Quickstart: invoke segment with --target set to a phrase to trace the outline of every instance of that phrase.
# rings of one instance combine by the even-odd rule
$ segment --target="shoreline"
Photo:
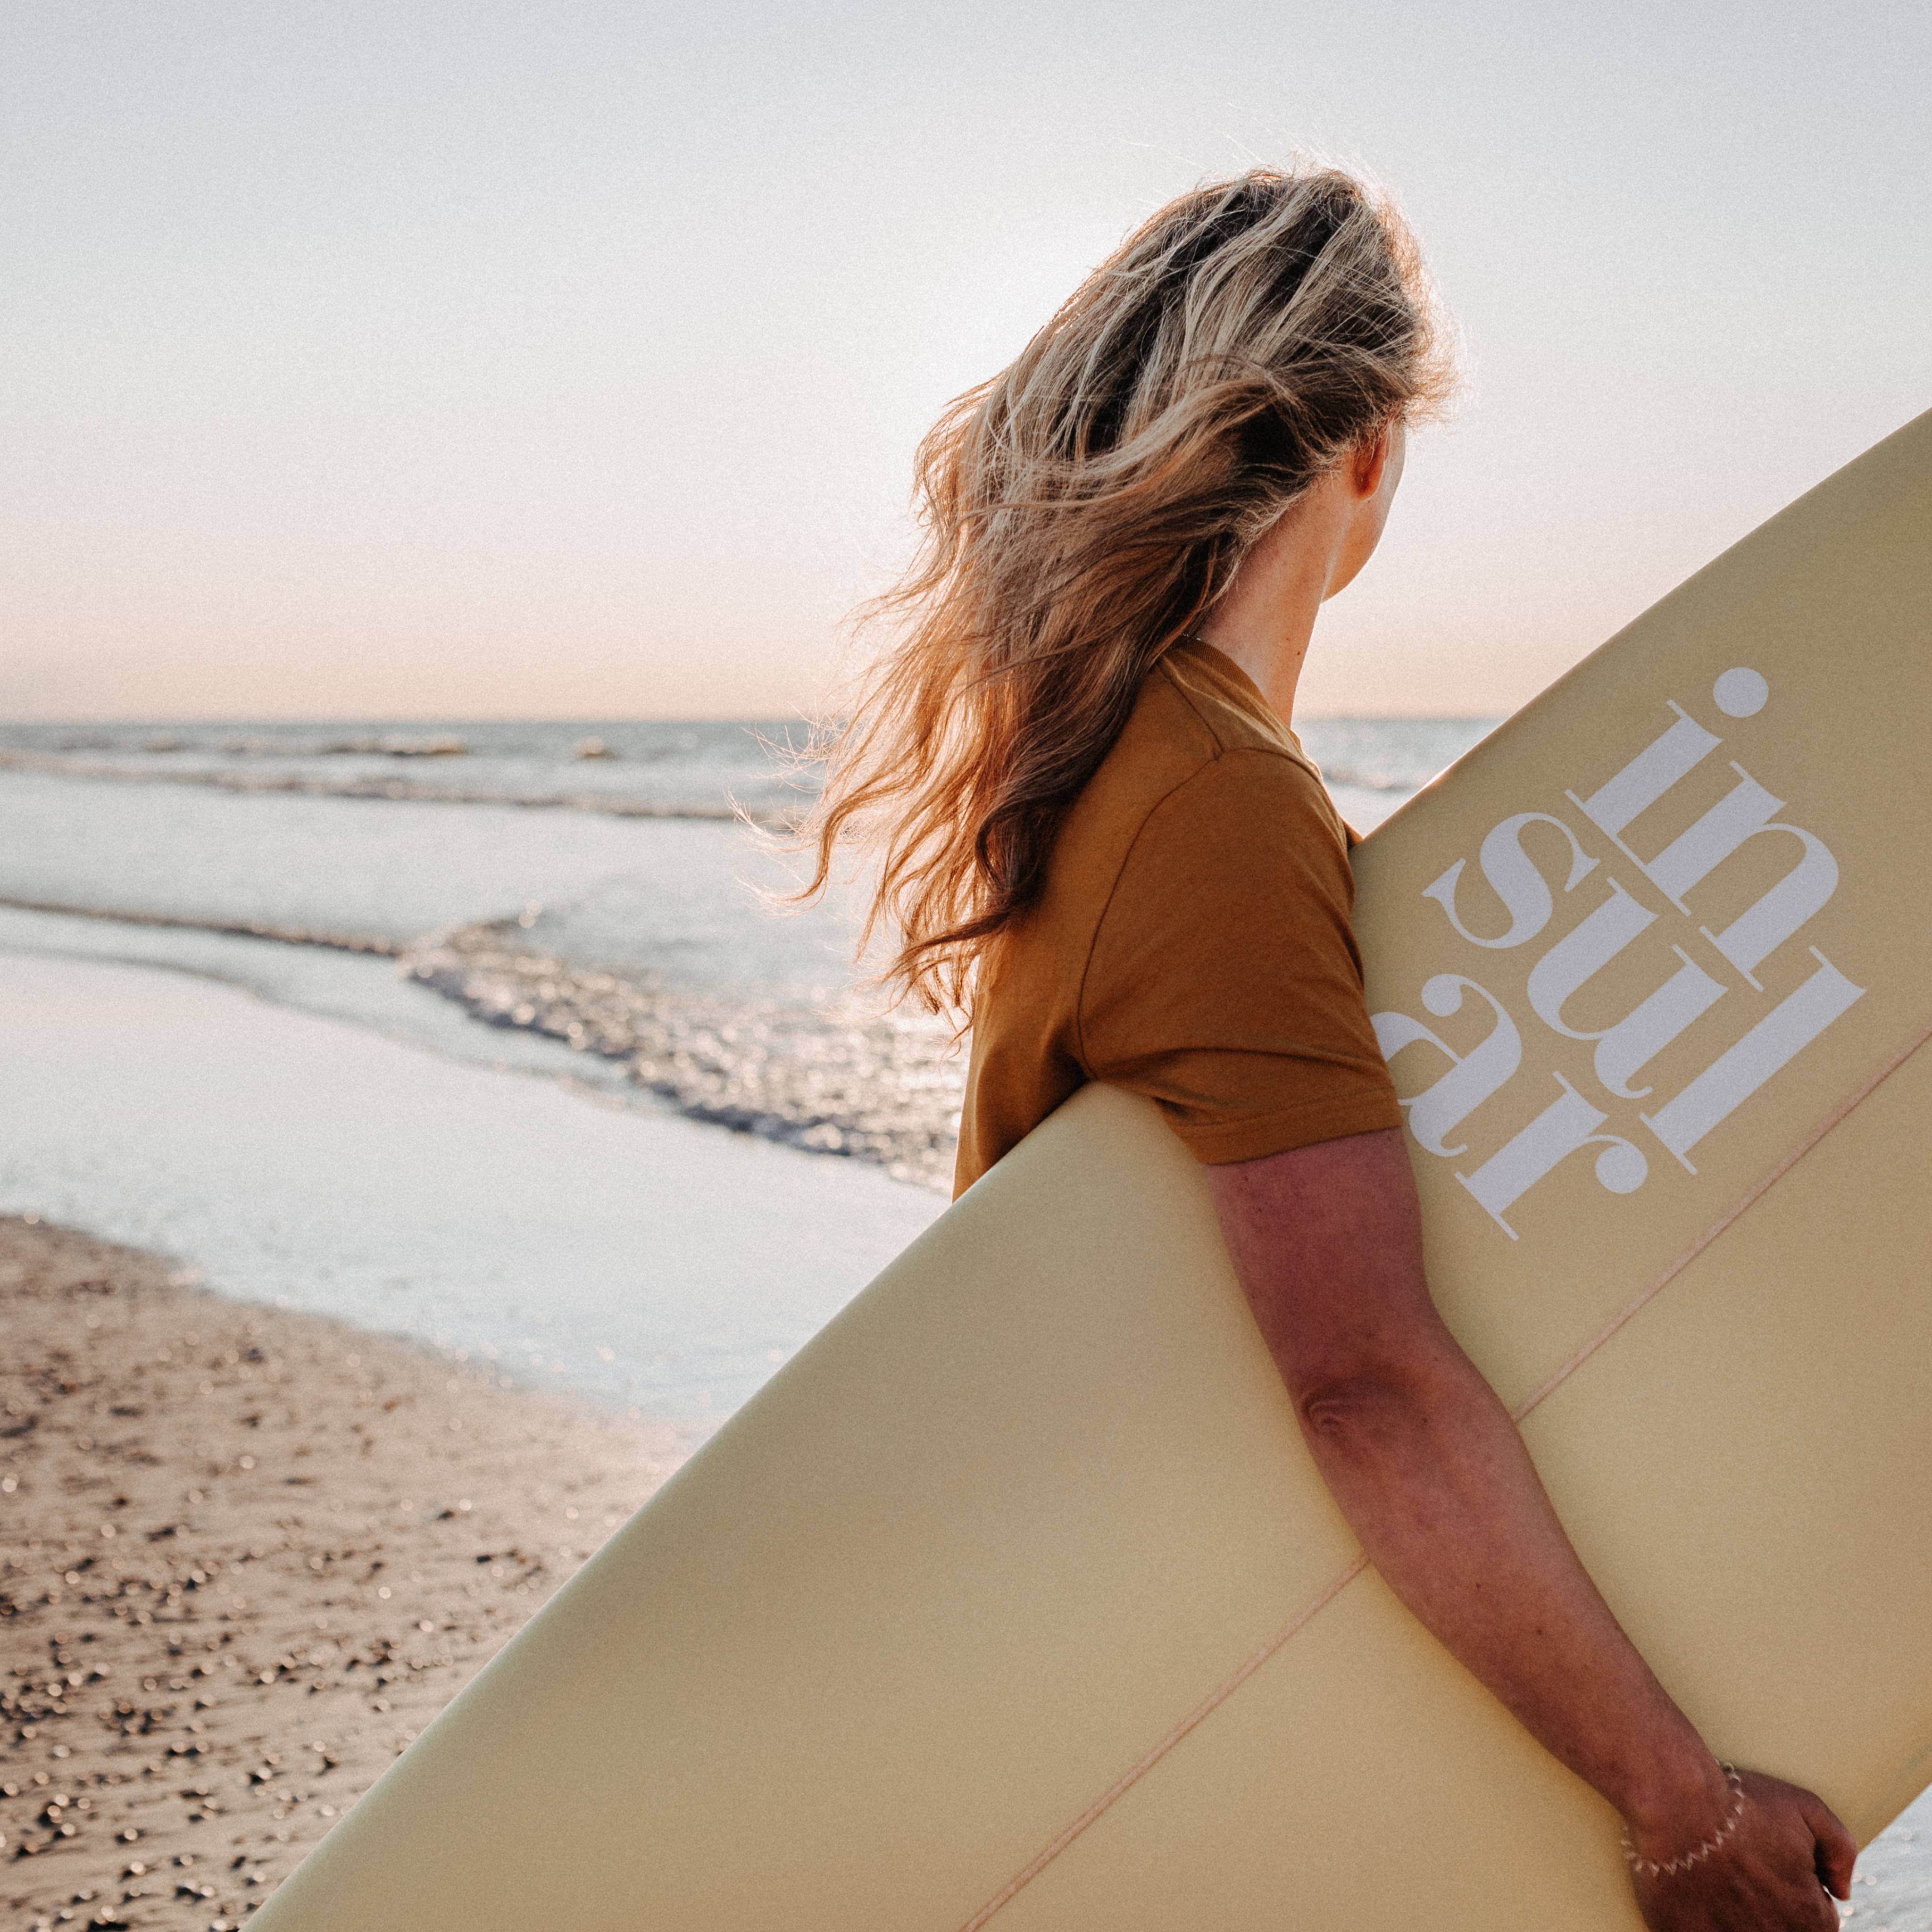
[[[650,985],[650,975],[583,965],[516,940],[517,920],[478,922],[399,940],[376,934],[0,896],[0,927],[10,914],[49,922],[42,948],[9,945],[0,930],[0,951],[74,957],[57,942],[63,921],[103,935],[89,950],[116,962],[196,972],[196,941],[235,942],[392,963],[404,994],[426,990],[489,1033],[468,1040],[459,1058],[473,1065],[502,1063],[506,1032],[557,1050],[543,1071],[632,1104],[658,1103],[681,1117],[812,1154],[852,1158],[944,1198],[949,1197],[957,1136],[928,1118],[932,1092],[952,1096],[946,1114],[956,1117],[964,1064],[943,1028],[848,1001],[842,1027],[829,1028],[832,1010],[800,1000],[712,997]],[[419,1010],[402,1037],[428,1031]],[[296,1010],[329,1011],[285,999]],[[158,954],[140,942],[159,939]],[[338,1015],[368,1024],[368,1015]]]
[[[12,1924],[236,1928],[395,1756],[688,1452],[690,1431],[604,1412],[586,1398],[514,1385],[491,1363],[362,1330],[332,1317],[227,1300],[191,1286],[162,1258],[25,1217],[0,1219],[0,1312],[10,1342],[0,1375],[0,1886]]]
[[[0,1121],[0,1212],[35,1213],[178,1258],[226,1294],[300,1308],[496,1359],[522,1379],[575,1389],[651,1417],[710,1426],[733,1410],[944,1210],[944,1199],[862,1162],[811,1154],[688,1120],[645,1096],[627,1100],[582,1084],[590,1056],[519,1030],[488,1028],[376,962],[200,934],[194,962],[32,950],[22,914],[0,916],[0,1052],[13,1073],[16,1104]]]

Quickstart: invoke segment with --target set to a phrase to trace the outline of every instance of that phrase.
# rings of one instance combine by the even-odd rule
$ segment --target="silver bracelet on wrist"
[[[1622,1840],[1623,1853],[1634,1874],[1652,1878],[1674,1876],[1694,1868],[1713,1855],[1733,1835],[1743,1814],[1746,1801],[1739,1773],[1734,1765],[1720,1762],[1734,1800],[1728,1815],[1714,1832],[1688,1852],[1662,1862],[1646,1860],[1637,1855],[1627,1830]]]

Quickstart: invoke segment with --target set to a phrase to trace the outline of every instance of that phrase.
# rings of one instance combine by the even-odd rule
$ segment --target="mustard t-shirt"
[[[955,1184],[962,1192],[1079,1087],[1096,1079],[1150,1096],[1195,1155],[1206,1163],[1233,1162],[1401,1123],[1396,1096],[1370,1028],[1351,919],[1353,892],[1347,832],[1297,740],[1238,665],[1212,646],[1189,640],[1174,646],[1148,676],[1120,736],[1070,808],[1052,846],[1042,896],[999,936],[981,964]]]

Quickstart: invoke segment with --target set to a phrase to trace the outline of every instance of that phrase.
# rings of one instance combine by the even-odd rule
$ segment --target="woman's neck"
[[[1232,658],[1255,682],[1286,724],[1292,722],[1297,686],[1321,604],[1352,580],[1376,548],[1402,470],[1404,441],[1400,425],[1392,425],[1380,438],[1360,447],[1311,484],[1244,557],[1228,588],[1196,628],[1196,634]]]
[[[1251,596],[1236,600],[1243,579],[1238,581],[1194,634],[1234,662],[1253,682],[1284,723],[1291,722],[1297,688],[1322,598],[1320,589],[1305,584],[1280,587],[1268,598]]]
[[[1195,633],[1234,662],[1257,686],[1284,722],[1291,722],[1297,686],[1321,604],[1329,592],[1346,527],[1342,506],[1318,485],[1290,508],[1243,560],[1231,584]]]

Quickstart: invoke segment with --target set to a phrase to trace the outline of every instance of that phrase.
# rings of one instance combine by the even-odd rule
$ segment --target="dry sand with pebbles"
[[[222,1300],[172,1277],[166,1262],[64,1230],[0,1219],[0,1896],[8,1927],[236,1928],[470,1676],[676,1463],[687,1442],[670,1427],[626,1420],[554,1395],[511,1388],[495,1368],[304,1316]]]

